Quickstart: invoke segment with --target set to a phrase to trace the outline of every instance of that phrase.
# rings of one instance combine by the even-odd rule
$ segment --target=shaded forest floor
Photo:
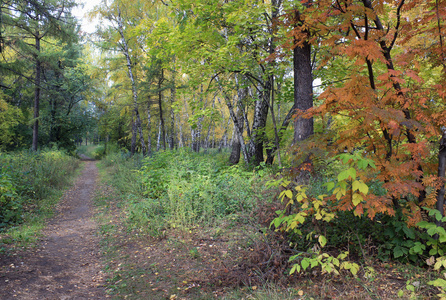
[[[249,216],[234,217],[220,222],[211,227],[194,227],[186,230],[177,228],[161,232],[158,238],[150,237],[142,231],[129,229],[125,208],[125,198],[114,190],[104,178],[96,184],[97,175],[96,162],[86,161],[82,174],[72,188],[66,192],[57,208],[56,216],[49,220],[40,240],[34,247],[24,249],[11,247],[0,253],[0,299],[243,299],[433,299],[438,291],[425,283],[431,279],[428,273],[408,265],[378,262],[369,262],[355,278],[346,273],[341,276],[331,276],[314,273],[288,277],[289,263],[280,259],[286,256],[281,238],[270,231],[264,231],[266,214],[271,213],[276,209],[260,202],[258,209]],[[0,244],[9,237],[1,236]]]

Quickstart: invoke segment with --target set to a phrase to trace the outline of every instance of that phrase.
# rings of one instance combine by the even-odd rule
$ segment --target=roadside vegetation
[[[44,225],[45,220],[52,215],[55,206],[61,196],[63,191],[70,183],[75,174],[80,162],[77,158],[68,155],[63,151],[47,149],[35,153],[27,151],[20,151],[8,153],[0,153],[0,251],[6,251],[12,246],[23,246],[35,242],[40,230]]]
[[[263,166],[249,172],[242,166],[228,166],[227,153],[207,152],[197,153],[183,149],[173,151],[163,151],[146,158],[118,153],[107,155],[100,163],[102,182],[96,199],[101,211],[99,219],[108,275],[107,291],[118,299],[209,299],[215,297],[223,299],[352,299],[433,299],[440,291],[433,285],[441,275],[425,262],[428,253],[412,255],[418,242],[428,243],[421,231],[395,218],[380,216],[377,222],[355,216],[353,212],[334,212],[328,202],[318,205],[315,199],[327,191],[327,177],[317,176],[314,172],[298,179],[301,184],[286,181],[293,175],[293,169],[274,170]],[[347,168],[341,160],[334,161],[327,166],[319,166],[318,173],[328,175],[342,172]],[[299,201],[303,205],[307,204],[307,221],[298,226],[290,225],[292,219],[296,218],[295,207]],[[293,199],[302,199],[292,205],[287,197],[292,188]],[[381,193],[379,184],[371,184],[369,188]]]

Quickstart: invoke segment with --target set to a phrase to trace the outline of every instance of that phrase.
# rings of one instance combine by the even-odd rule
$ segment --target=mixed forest
[[[59,180],[77,168],[76,156],[84,151],[101,162],[121,200],[125,211],[127,228],[157,238],[165,238],[169,230],[191,232],[202,226],[216,234],[216,228],[254,224],[259,237],[245,248],[263,255],[248,257],[243,274],[230,272],[218,280],[250,285],[316,274],[376,277],[375,261],[394,262],[418,267],[425,272],[425,290],[408,279],[398,297],[446,297],[445,170],[446,166],[446,1],[442,0],[130,0],[102,0],[87,16],[99,21],[94,33],[83,32],[72,11],[78,4],[73,0],[1,0],[0,10],[0,234],[26,221],[26,215],[38,208],[49,191],[64,186]],[[198,258],[201,252],[192,247],[188,256]]]

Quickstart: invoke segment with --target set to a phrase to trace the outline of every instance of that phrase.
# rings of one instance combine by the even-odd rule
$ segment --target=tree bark
[[[163,81],[164,81],[164,71],[162,68],[161,71],[160,77],[158,83],[158,90],[159,88],[158,95],[159,112],[160,118],[160,122],[162,137],[162,141],[163,149],[166,150],[166,141],[165,124],[163,115],[162,100],[162,89],[161,89]]]
[[[39,57],[40,51],[40,40],[41,38],[38,31],[35,36],[36,61],[35,87],[34,100],[34,109],[33,116],[34,120],[33,127],[32,150],[36,152],[38,149],[38,145],[39,123],[40,97],[41,83],[41,62]]]
[[[440,212],[443,217],[444,215],[444,207],[445,187],[445,183],[446,161],[446,131],[444,131],[442,137],[440,141],[438,157],[439,162],[438,165],[438,176],[440,181],[441,179],[441,186],[437,191],[437,196],[436,209]],[[441,226],[443,225],[441,221],[442,220],[436,220],[436,224],[437,226]]]
[[[131,151],[132,155],[135,153],[136,143],[136,135],[138,131],[143,155],[145,155],[146,150],[145,145],[142,129],[141,119],[139,114],[138,105],[138,97],[137,84],[136,79],[133,73],[133,65],[131,59],[128,45],[124,33],[123,29],[124,27],[122,22],[121,13],[118,6],[118,17],[117,15],[118,30],[121,37],[123,48],[123,52],[126,58],[129,78],[131,81],[132,92],[133,98],[133,112],[134,118],[132,126],[132,145]],[[135,144],[133,141],[135,139]]]
[[[269,104],[270,90],[270,86],[269,82],[266,82],[265,85],[259,94],[260,99],[255,101],[255,106],[254,117],[248,154],[248,160],[255,166],[259,165],[264,159],[263,153],[264,147],[263,147],[265,140],[265,129],[267,120]]]
[[[171,92],[170,105],[171,103],[171,126],[170,145],[172,151],[175,147],[175,143],[177,139],[176,137],[175,124],[174,104],[176,98],[175,73],[175,66],[173,67],[172,82],[172,86],[170,90]],[[175,59],[174,58],[173,63],[175,63]]]
[[[147,115],[148,128],[147,145],[147,155],[151,155],[152,153],[151,136],[151,112],[150,108],[151,104],[151,97],[149,94],[148,98]]]
[[[246,98],[246,88],[243,88],[238,90],[238,104],[236,112],[236,116],[238,127],[239,125],[238,131],[243,137],[244,125],[244,121],[243,123],[244,115],[243,105],[242,101]],[[232,165],[238,164],[240,159],[240,155],[242,144],[241,146],[240,138],[238,138],[233,141],[232,148],[232,150],[229,159],[229,163]],[[236,126],[234,122],[234,131]]]
[[[304,112],[313,107],[313,95],[312,84],[313,80],[311,62],[311,45],[305,40],[301,46],[295,46],[293,53],[294,86],[294,98],[295,108]],[[313,118],[304,118],[297,116],[294,121],[294,138],[293,142],[295,143],[306,139],[314,133],[313,124]]]

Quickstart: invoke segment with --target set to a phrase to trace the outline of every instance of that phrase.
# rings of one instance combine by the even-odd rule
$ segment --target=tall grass
[[[129,226],[143,230],[153,235],[159,235],[167,227],[186,228],[196,225],[211,225],[215,222],[229,216],[252,210],[255,206],[254,193],[251,182],[254,177],[253,172],[247,172],[237,166],[230,167],[226,163],[227,156],[221,156],[216,153],[196,153],[184,149],[159,152],[148,158],[128,158],[124,155],[115,154],[107,156],[102,162],[103,166],[113,169],[112,182],[124,198]]]
[[[8,234],[13,234],[14,230],[18,231],[27,226],[33,226],[40,222],[46,217],[50,215],[56,202],[62,191],[69,183],[79,165],[79,161],[76,158],[72,157],[61,151],[48,149],[35,153],[24,151],[8,153],[0,153],[0,177],[2,181],[0,189],[0,197],[4,209],[0,210],[0,231],[8,231]],[[22,222],[25,223],[23,227],[13,227]],[[33,235],[32,231],[28,228],[26,231]],[[21,232],[17,235],[23,235]]]

